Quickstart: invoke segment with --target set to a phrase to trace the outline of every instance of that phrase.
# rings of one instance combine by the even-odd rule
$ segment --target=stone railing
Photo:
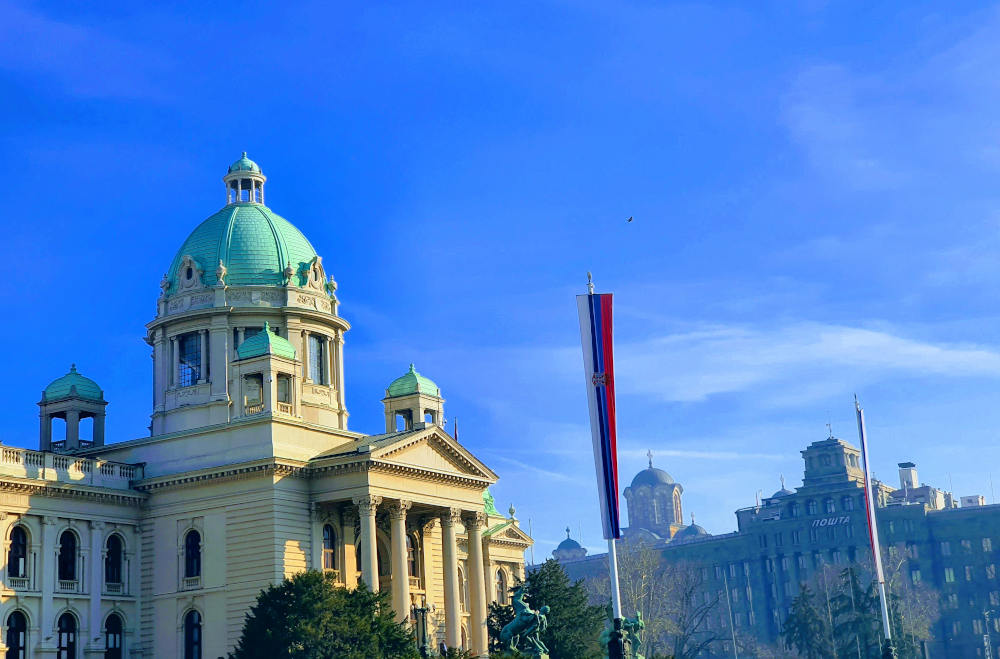
[[[246,416],[257,414],[263,412],[264,406],[263,401],[258,403],[248,403],[245,405],[244,412]]]
[[[422,588],[421,579],[418,577],[412,576],[408,576],[410,589],[421,590]]]
[[[122,594],[124,591],[124,586],[122,583],[106,582],[104,585],[104,590],[106,594]]]
[[[277,402],[277,412],[290,415],[293,414],[293,407],[291,403]]]
[[[5,446],[0,449],[0,475],[82,484],[119,489],[129,489],[131,481],[143,478],[141,466],[108,461],[97,458],[59,454]]]
[[[7,577],[7,586],[13,590],[28,590],[30,586],[30,582],[28,577]]]

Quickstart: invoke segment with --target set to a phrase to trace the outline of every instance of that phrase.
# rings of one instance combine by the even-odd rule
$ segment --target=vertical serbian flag
[[[585,373],[591,423],[594,454],[603,527],[604,539],[621,538],[619,514],[613,351],[612,294],[590,294],[577,296],[580,320]]]
[[[870,543],[875,571],[876,581],[881,584],[885,582],[876,518],[876,503],[874,499],[873,486],[869,468],[866,431],[864,417],[864,412],[857,400],[855,400],[861,450],[861,454],[864,477],[864,486],[866,510],[866,518]]]

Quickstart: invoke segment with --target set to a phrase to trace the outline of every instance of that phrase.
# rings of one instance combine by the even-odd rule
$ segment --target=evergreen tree
[[[263,590],[246,616],[242,634],[230,659],[273,659],[280,656],[296,659],[415,659],[418,654],[408,626],[397,622],[386,593],[373,593],[363,584],[352,590],[337,586],[332,575],[313,570],[301,573]]]
[[[786,646],[795,649],[804,659],[836,659],[836,653],[831,643],[832,630],[827,613],[821,610],[816,597],[806,584],[801,584],[799,595],[795,598],[781,634]]]
[[[596,659],[604,656],[599,644],[599,637],[604,626],[605,617],[603,607],[588,604],[588,597],[581,580],[572,584],[561,566],[553,558],[549,560],[529,572],[524,583],[526,603],[534,610],[546,605],[551,608],[547,617],[548,627],[541,635],[541,640],[549,649],[550,659]],[[505,623],[513,619],[513,608],[493,605],[490,610],[488,622],[491,647],[498,647],[499,633]]]

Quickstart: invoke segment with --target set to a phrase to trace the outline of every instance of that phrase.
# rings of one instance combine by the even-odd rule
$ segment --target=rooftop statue
[[[515,614],[514,619],[503,628],[500,635],[500,641],[503,646],[505,655],[517,657],[526,656],[536,659],[548,659],[548,649],[539,638],[540,634],[547,628],[547,614],[550,610],[548,606],[543,606],[537,611],[530,608],[524,599],[524,589],[522,585],[515,591],[512,601]]]

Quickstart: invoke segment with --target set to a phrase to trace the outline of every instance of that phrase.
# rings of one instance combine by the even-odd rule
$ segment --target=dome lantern
[[[227,204],[240,203],[251,203],[264,204],[264,184],[266,180],[258,164],[248,158],[244,150],[241,157],[230,166],[226,175],[223,179],[226,185]]]
[[[38,404],[40,409],[40,450],[63,452],[104,445],[105,433],[105,411],[108,403],[103,396],[103,391],[95,381],[80,374],[76,368],[76,364],[72,364],[68,373],[51,382],[43,391],[41,400]],[[65,421],[65,439],[52,440],[52,420],[57,418]],[[93,419],[92,435],[90,439],[80,439],[80,421],[87,418]]]
[[[386,432],[394,432],[398,430],[412,430],[416,424],[421,422],[431,425],[444,426],[443,399],[440,388],[430,379],[417,372],[411,362],[408,372],[394,380],[386,389],[386,396],[383,400],[386,418]]]

